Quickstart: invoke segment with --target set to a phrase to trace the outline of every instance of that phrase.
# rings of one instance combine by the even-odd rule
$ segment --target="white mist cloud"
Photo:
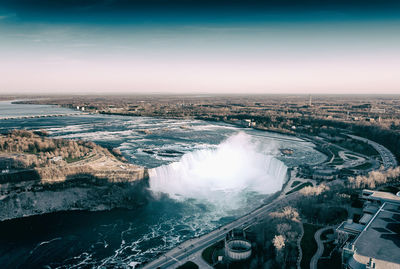
[[[280,190],[284,182],[287,168],[284,164],[267,153],[265,145],[261,145],[253,141],[250,135],[242,133],[238,133],[220,144],[214,149],[199,150],[184,155],[179,162],[174,163],[156,168],[150,171],[150,189],[155,193],[167,193],[171,198],[180,199],[191,198],[208,201],[232,209],[236,209],[242,206],[241,203],[244,193],[253,191],[262,194],[269,194]],[[272,144],[270,148],[275,147]]]

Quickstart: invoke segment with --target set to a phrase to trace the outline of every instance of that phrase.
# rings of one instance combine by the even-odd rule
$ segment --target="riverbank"
[[[41,132],[19,131],[15,130],[6,134],[0,135],[0,221],[11,219],[60,211],[77,210],[87,210],[91,211],[108,210],[115,208],[133,208],[146,202],[148,196],[148,172],[146,168],[128,163],[117,150],[108,150],[92,142],[49,138]]]
[[[9,220],[24,217],[62,211],[105,211],[118,208],[133,209],[146,203],[151,195],[147,192],[148,180],[144,179],[128,183],[104,183],[100,184],[91,182],[74,181],[63,184],[46,186],[46,185],[39,186],[42,188],[39,192],[34,186],[30,186],[32,189],[24,191],[20,190],[10,194],[0,196],[0,221]]]

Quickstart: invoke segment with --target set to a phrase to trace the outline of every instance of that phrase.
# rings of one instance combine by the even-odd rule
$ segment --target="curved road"
[[[395,157],[392,152],[382,145],[375,142],[366,138],[348,134],[347,136],[348,136],[356,140],[359,140],[372,146],[380,155],[381,156],[383,165],[385,169],[386,170],[392,167],[396,167],[398,165]]]
[[[298,248],[299,254],[296,265],[297,265],[297,269],[301,269],[301,262],[303,254],[302,253],[301,242],[304,235],[304,227],[302,222],[300,221],[301,232],[298,238],[297,242],[297,246]]]
[[[333,226],[329,226],[320,229],[314,234],[314,238],[317,243],[318,248],[317,251],[312,258],[310,262],[310,269],[317,269],[317,266],[319,258],[322,256],[324,249],[324,247],[323,243],[320,238],[321,234],[325,231],[329,229],[333,229],[335,227]]]

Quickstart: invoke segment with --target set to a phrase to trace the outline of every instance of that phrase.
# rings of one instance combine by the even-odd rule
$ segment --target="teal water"
[[[109,212],[61,212],[15,220],[0,223],[0,268],[22,268],[47,266],[51,268],[132,268],[134,264],[148,261],[183,241],[200,235],[232,220],[260,205],[269,194],[264,191],[259,193],[256,188],[249,190],[244,186],[235,191],[235,195],[241,199],[239,205],[229,209],[211,202],[204,197],[185,197],[173,198],[163,195],[144,206],[135,210],[113,210]],[[130,162],[150,168],[155,168],[181,162],[182,156],[199,156],[195,152],[211,154],[228,138],[243,132],[257,147],[257,154],[264,154],[281,160],[286,166],[290,167],[305,163],[317,163],[324,160],[325,156],[315,150],[312,144],[293,137],[249,129],[245,129],[222,123],[216,123],[193,120],[183,120],[105,115],[82,115],[77,116],[0,120],[0,132],[18,128],[31,129],[47,129],[52,137],[61,137],[69,139],[82,139],[94,141],[103,146],[117,147]],[[22,109],[18,108],[20,114],[35,115],[44,109],[66,111],[64,108],[28,105]],[[0,114],[15,109],[10,102],[0,102]],[[287,148],[293,149],[294,153],[284,157],[278,149]],[[185,184],[190,184],[192,178],[185,178]],[[170,181],[174,179],[174,175],[169,174]],[[230,201],[228,194],[225,200]]]

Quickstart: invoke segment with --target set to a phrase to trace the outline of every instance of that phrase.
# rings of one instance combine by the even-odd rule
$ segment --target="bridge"
[[[308,143],[310,142],[304,139],[306,138],[303,137],[299,138],[295,138],[287,137],[277,136],[265,134],[253,134],[253,133],[250,135],[257,137],[261,137],[270,138],[276,140],[288,142]],[[283,134],[279,134],[282,135],[287,136],[289,135]]]
[[[72,112],[74,113],[58,114],[50,114],[36,115],[32,115],[14,116],[0,116],[0,120],[6,120],[23,119],[39,118],[54,117],[61,117],[70,116],[83,115],[87,115],[90,113]]]
[[[186,241],[162,255],[156,259],[140,267],[144,269],[165,268],[175,268],[187,261],[191,257],[195,257],[201,255],[202,250],[211,245],[225,238],[226,234],[231,230],[235,228],[246,228],[256,223],[268,215],[272,211],[285,206],[288,205],[288,202],[294,199],[298,196],[298,193],[292,193],[286,196],[280,197],[268,204],[262,206],[234,221],[224,226],[218,228],[204,235]]]

